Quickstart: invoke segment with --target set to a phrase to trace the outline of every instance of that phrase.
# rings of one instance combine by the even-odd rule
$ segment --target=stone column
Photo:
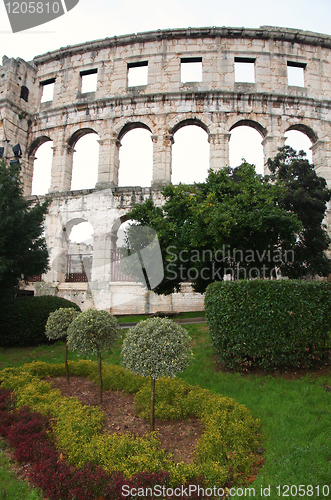
[[[285,143],[286,138],[282,136],[274,136],[268,135],[261,142],[263,147],[264,159],[264,175],[266,175],[270,174],[270,172],[267,166],[267,161],[269,158],[273,158],[279,153],[278,148],[282,147],[286,144]]]
[[[34,167],[34,162],[36,158],[33,154],[25,159],[23,163],[24,165],[24,171],[22,172],[22,176],[24,184],[23,186],[24,190],[24,195],[31,195],[32,190],[32,186]]]
[[[105,137],[98,141],[100,145],[99,153],[98,174],[98,180],[96,186],[99,189],[118,186],[119,157],[119,149],[121,145],[120,141],[116,138],[112,137]]]
[[[313,163],[315,167],[316,172],[318,176],[324,177],[327,182],[328,187],[331,188],[331,138],[326,136],[322,139],[317,140],[311,147]]]
[[[49,192],[62,192],[71,190],[71,186],[72,172],[74,148],[68,145],[58,145],[53,147],[53,155],[51,175],[51,186]]]
[[[226,133],[210,133],[208,139],[210,146],[210,153],[209,168],[215,171],[219,170],[224,167],[229,166],[229,141],[232,134]]]
[[[153,171],[152,186],[156,186],[163,185],[167,184],[171,182],[172,164],[172,145],[174,142],[173,136],[169,134],[160,135],[151,136],[153,143]]]

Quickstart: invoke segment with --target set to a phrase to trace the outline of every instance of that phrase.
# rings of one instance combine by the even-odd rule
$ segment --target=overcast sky
[[[157,2],[153,0],[80,0],[76,7],[64,15],[44,25],[14,34],[12,32],[4,5],[0,0],[0,56],[20,57],[28,61],[32,60],[34,56],[66,46],[102,38],[160,29],[194,27],[224,26],[256,28],[262,25],[279,26],[331,34],[331,0],[205,0],[167,0],[167,2]],[[195,180],[202,180],[208,164],[208,144],[202,130],[196,130],[197,138],[185,139],[185,128],[176,133],[173,154],[173,172],[176,177],[176,165],[182,165],[189,155],[197,160],[197,164],[190,167],[189,171],[198,173]],[[249,162],[257,163],[257,170],[262,170],[262,149],[256,136],[246,142],[254,146],[252,151],[242,149],[243,144],[240,138],[236,147],[234,133],[230,143],[231,149],[230,164],[235,167],[243,156]],[[147,160],[151,163],[152,145],[147,132],[140,130],[138,140],[140,144],[145,144],[144,158],[138,171],[142,171]],[[124,176],[124,166],[132,161],[132,146],[125,147],[131,133],[123,138],[120,158]],[[86,157],[86,149],[80,152],[79,141],[76,148],[74,163],[82,162],[79,158],[79,153]],[[305,143],[290,143],[294,147],[302,147],[309,152],[310,140]],[[96,137],[85,136],[95,141],[89,147],[92,154],[96,155]],[[147,185],[141,177],[134,183],[130,174],[131,185]],[[76,184],[72,188],[80,189],[79,180],[84,177],[78,174]],[[123,176],[122,185],[130,184]],[[193,151],[194,144],[198,147],[199,154]],[[38,149],[37,156],[43,157]],[[185,183],[186,179],[177,177]]]

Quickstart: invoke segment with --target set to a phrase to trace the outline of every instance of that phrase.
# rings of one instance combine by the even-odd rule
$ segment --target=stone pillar
[[[267,162],[269,158],[273,159],[278,153],[278,148],[284,147],[286,138],[281,136],[273,136],[269,135],[263,138],[262,142],[264,157],[264,175],[266,175],[270,174],[270,172],[267,166]]]
[[[329,188],[331,188],[331,138],[326,136],[322,139],[317,140],[311,147],[312,153],[313,164],[314,164],[317,175],[325,178],[326,181]]]
[[[163,185],[167,184],[171,182],[172,166],[172,145],[174,142],[173,136],[169,134],[160,135],[151,136],[153,143],[153,171],[152,186],[156,186]]]
[[[23,165],[24,171],[22,172],[22,176],[24,184],[23,187],[24,191],[24,195],[31,195],[32,190],[32,186],[34,167],[34,162],[36,158],[34,155],[32,155],[28,157],[22,162],[24,166]]]
[[[62,192],[71,190],[71,186],[72,172],[74,148],[68,145],[62,146],[64,145],[57,145],[53,147],[53,155],[51,175],[51,186],[49,192]]]
[[[99,140],[100,147],[99,152],[98,175],[98,180],[96,186],[99,189],[118,186],[119,157],[119,149],[121,145],[120,141],[116,138],[108,137]]]
[[[210,153],[209,168],[215,171],[219,170],[224,167],[229,166],[229,141],[232,134],[226,133],[210,133],[208,139],[210,146]]]

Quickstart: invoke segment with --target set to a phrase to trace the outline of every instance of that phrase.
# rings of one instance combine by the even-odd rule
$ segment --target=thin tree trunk
[[[98,352],[98,363],[99,381],[99,404],[102,404],[102,392],[103,388],[102,377],[102,371],[101,358],[101,354],[99,350]]]
[[[151,377],[151,395],[150,414],[150,432],[153,432],[154,430],[155,419],[154,414],[155,395],[155,379]]]
[[[68,349],[67,344],[66,342],[65,349],[65,366],[66,376],[67,384],[70,384],[69,377],[68,359]]]

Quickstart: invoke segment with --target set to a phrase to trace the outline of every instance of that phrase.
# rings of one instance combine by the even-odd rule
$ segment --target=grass
[[[36,489],[30,486],[27,482],[17,479],[16,475],[11,469],[11,465],[3,450],[5,450],[3,446],[0,441],[0,496],[1,500],[43,500],[44,496],[39,493]]]
[[[119,323],[139,322],[139,321],[147,319],[151,316],[149,315],[131,315],[129,316],[117,316],[117,319]],[[192,311],[190,312],[184,312],[171,316],[171,318],[176,319],[192,318],[201,317],[205,317],[205,311]]]
[[[316,371],[302,374],[296,378],[287,378],[269,374],[241,374],[215,370],[215,359],[211,346],[206,325],[185,325],[193,340],[194,359],[188,369],[179,376],[191,384],[199,385],[215,393],[219,393],[233,398],[250,409],[253,415],[261,420],[263,432],[261,446],[264,450],[265,464],[254,481],[249,487],[255,489],[254,498],[287,499],[331,499],[331,435],[330,431],[331,413],[331,393],[326,391],[325,385],[331,385],[331,368],[322,372]],[[21,365],[34,359],[50,362],[64,362],[64,344],[59,342],[51,346],[28,349],[1,349],[0,354],[0,367]],[[121,339],[119,339],[111,353],[103,353],[103,361],[107,363],[120,364]],[[314,486],[313,494],[298,495],[292,487],[293,496],[283,485],[305,486],[301,493],[310,485]],[[247,497],[250,492],[239,492],[230,498],[240,498]],[[330,495],[323,495],[322,487],[328,484]],[[271,494],[261,495],[261,489],[270,487]],[[83,359],[70,353],[69,359]],[[249,496],[253,497],[252,489]],[[320,487],[319,493],[316,486]]]

